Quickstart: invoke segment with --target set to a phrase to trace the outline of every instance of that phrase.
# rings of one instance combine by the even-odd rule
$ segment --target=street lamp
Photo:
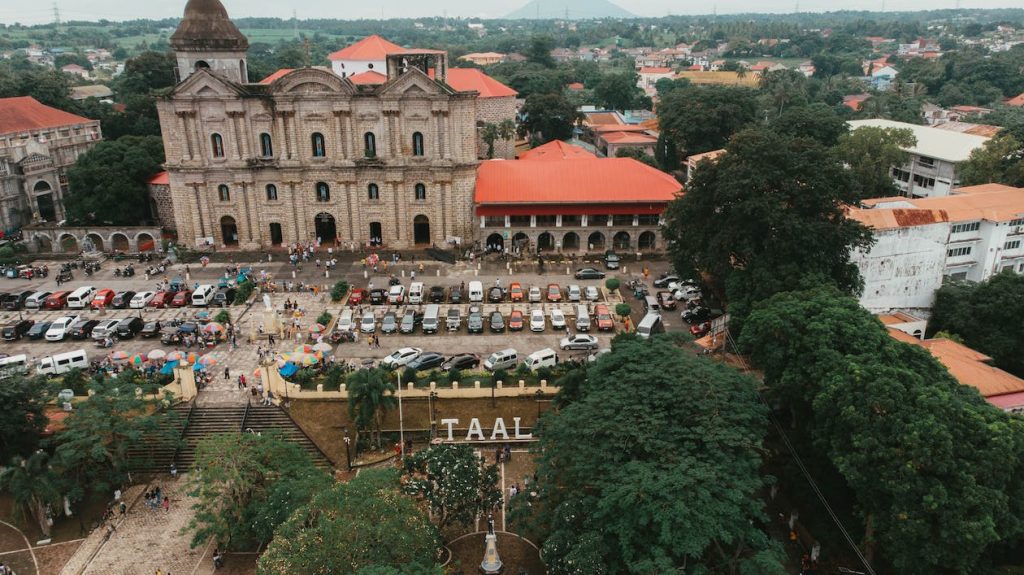
[[[400,422],[400,460],[404,460],[405,449],[404,434],[404,423],[402,401],[402,388],[401,371],[397,370],[398,392],[398,402]]]
[[[430,438],[433,439],[435,435],[436,423],[434,403],[436,402],[438,395],[436,391],[431,391],[428,395],[428,406],[430,421]]]
[[[539,389],[535,392],[537,407],[537,422],[535,422],[535,427],[541,415],[541,403],[540,403],[543,398],[544,394],[543,390]]]
[[[350,450],[351,439],[348,433],[348,428],[344,426],[343,430],[344,436],[345,450],[347,466],[347,470],[351,472],[352,468]]]

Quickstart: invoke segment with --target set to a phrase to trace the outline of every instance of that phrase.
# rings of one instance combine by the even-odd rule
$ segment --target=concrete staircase
[[[195,451],[200,440],[213,435],[227,433],[236,433],[242,431],[242,421],[245,415],[246,407],[242,406],[194,407],[183,437],[183,442],[176,458],[177,468],[182,471],[190,469],[195,461]]]
[[[168,409],[169,429],[161,430],[161,433],[145,438],[136,446],[128,450],[128,467],[135,472],[167,472],[180,446],[182,433],[188,421],[190,411],[192,407],[192,403],[180,403]]]
[[[252,404],[244,418],[242,429],[262,433],[276,433],[286,441],[296,444],[306,452],[315,465],[324,469],[329,469],[334,466],[331,461],[292,419],[288,413],[276,405],[265,406]]]

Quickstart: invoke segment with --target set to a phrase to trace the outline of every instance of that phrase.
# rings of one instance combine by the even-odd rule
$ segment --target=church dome
[[[179,51],[245,51],[248,47],[248,40],[230,19],[220,0],[189,0],[185,8],[184,17],[175,32],[171,35],[170,42],[172,48]]]

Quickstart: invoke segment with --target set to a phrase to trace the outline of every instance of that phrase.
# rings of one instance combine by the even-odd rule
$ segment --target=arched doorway
[[[220,222],[222,237],[222,243],[226,246],[238,246],[238,233],[236,221],[232,216],[225,216],[221,218]]]
[[[621,250],[626,250],[630,249],[630,236],[627,232],[621,231],[614,235],[613,240],[613,245],[614,249]]]
[[[102,238],[99,234],[92,233],[88,234],[83,242],[83,249],[87,251],[93,251],[102,252],[104,248],[104,242]]]
[[[651,231],[646,231],[641,233],[638,239],[638,248],[641,250],[654,250],[656,247],[656,234]]]
[[[139,252],[147,252],[156,251],[155,242],[154,238],[149,233],[141,233],[136,238],[137,247]]]
[[[79,251],[77,238],[70,234],[64,234],[59,239],[60,251],[64,253],[76,253]]]
[[[270,234],[271,244],[274,246],[280,246],[283,242],[283,234],[282,227],[280,223],[269,223]]]
[[[528,236],[522,232],[517,232],[512,238],[512,245],[515,250],[522,251],[528,249],[530,241]]]
[[[431,244],[431,239],[429,219],[426,215],[419,215],[414,218],[414,243],[417,245]]]
[[[554,249],[554,239],[552,234],[548,232],[543,232],[538,238],[538,250],[543,251],[549,251]]]
[[[113,250],[125,253],[129,252],[129,241],[126,235],[120,233],[116,233],[111,236],[111,244]]]
[[[594,232],[589,235],[588,240],[588,250],[603,250],[605,247],[605,237],[603,233],[599,232]]]
[[[38,235],[33,239],[37,245],[38,251],[43,252],[52,252],[53,250],[52,242],[48,236],[42,235]]]
[[[579,245],[580,239],[578,234],[574,232],[569,232],[564,235],[563,239],[562,244],[564,250],[579,250]]]
[[[374,246],[378,246],[383,244],[382,229],[382,224],[379,222],[371,222],[369,227],[370,233],[370,243]]]
[[[37,204],[38,212],[41,219],[48,221],[56,221],[57,218],[56,209],[52,192],[52,188],[48,182],[44,181],[39,181],[34,185],[33,190]]]
[[[504,250],[504,238],[502,234],[496,233],[492,233],[487,237],[485,245],[488,251],[496,251],[500,252]]]
[[[336,221],[333,215],[325,212],[321,212],[315,216],[315,231],[316,237],[321,244],[334,245],[336,241],[337,235]]]

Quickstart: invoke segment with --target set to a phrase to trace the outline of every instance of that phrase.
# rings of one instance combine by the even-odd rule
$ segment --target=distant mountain
[[[607,0],[532,0],[524,6],[507,15],[508,19],[562,19],[566,18],[574,20],[604,18],[635,18],[635,15]]]

